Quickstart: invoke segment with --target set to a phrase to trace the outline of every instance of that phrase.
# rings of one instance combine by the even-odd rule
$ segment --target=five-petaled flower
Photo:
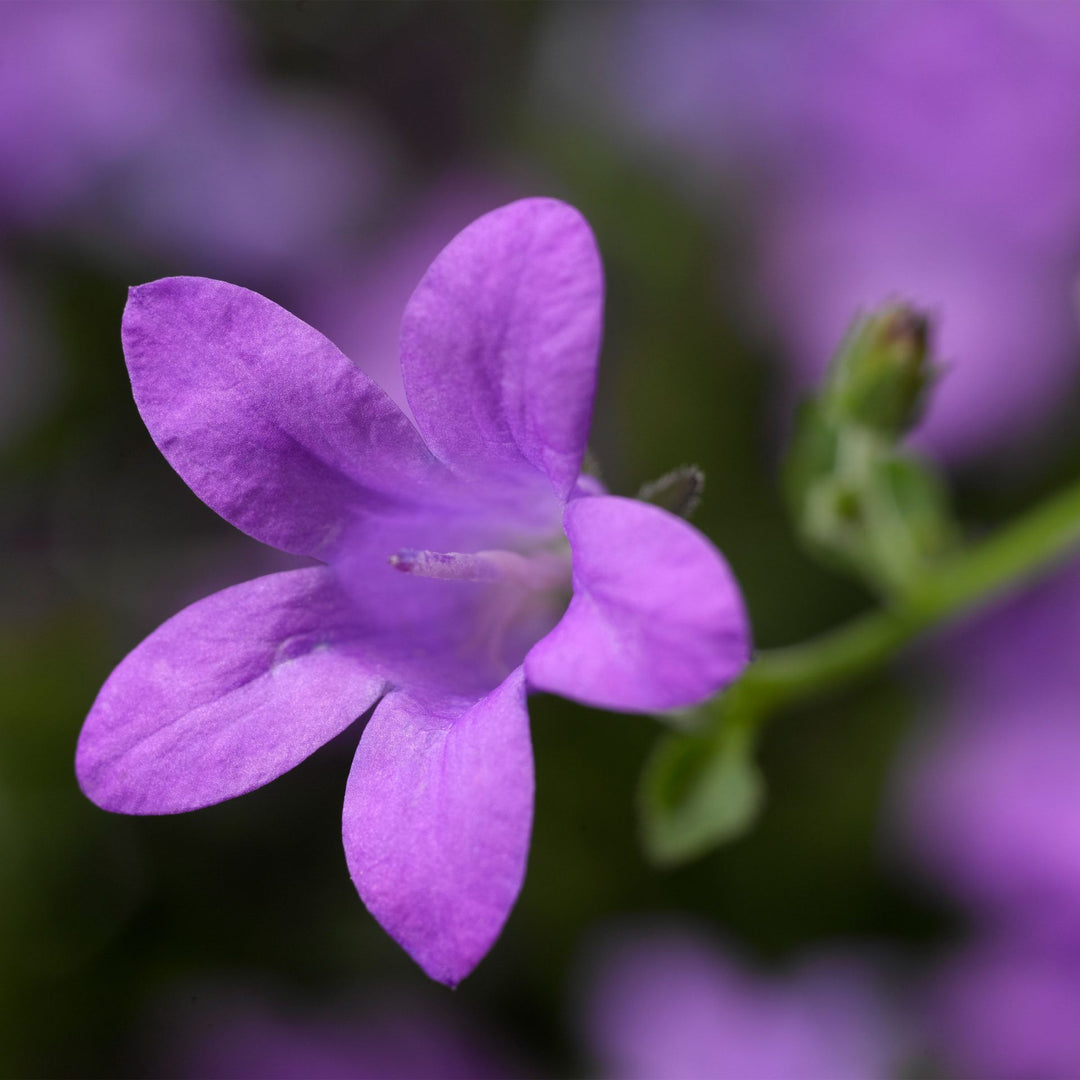
[[[105,809],[138,814],[185,812],[254,790],[293,767],[372,708],[347,783],[342,834],[350,872],[369,911],[432,977],[452,985],[469,973],[499,934],[523,881],[532,819],[533,771],[525,691],[549,691],[613,710],[650,712],[690,705],[716,692],[738,674],[749,657],[749,632],[738,588],[718,551],[690,525],[654,506],[610,495],[582,473],[601,334],[603,278],[593,234],[577,211],[553,199],[527,199],[496,210],[470,225],[436,258],[407,305],[400,334],[403,378],[415,424],[323,336],[262,296],[221,281],[167,278],[133,289],[123,320],[123,341],[137,405],[157,446],[196,494],[223,517],[256,539],[321,563],[239,584],[191,605],[153,632],[111,673],[79,737],[76,768],[83,791]]]

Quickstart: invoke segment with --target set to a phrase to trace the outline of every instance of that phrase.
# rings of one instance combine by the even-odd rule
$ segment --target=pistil
[[[433,579],[496,583],[511,583],[530,590],[545,590],[569,585],[570,579],[569,551],[564,554],[547,551],[539,551],[526,555],[502,549],[488,550],[473,553],[437,552],[426,550],[402,549],[389,557],[390,565],[402,572]]]

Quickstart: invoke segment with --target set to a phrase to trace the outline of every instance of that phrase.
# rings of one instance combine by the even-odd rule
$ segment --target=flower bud
[[[854,423],[895,439],[910,430],[920,418],[928,388],[938,372],[929,359],[930,324],[927,316],[908,305],[895,302],[857,320],[838,352],[826,380],[825,397],[830,411],[839,422]]]
[[[785,466],[785,487],[792,513],[802,538],[825,562],[855,574],[878,591],[891,596],[908,589],[931,564],[952,548],[956,531],[944,485],[931,465],[920,460],[901,445],[904,434],[916,424],[928,390],[938,372],[929,361],[929,324],[926,316],[907,305],[894,303],[856,320],[841,346],[818,395],[803,404]]]

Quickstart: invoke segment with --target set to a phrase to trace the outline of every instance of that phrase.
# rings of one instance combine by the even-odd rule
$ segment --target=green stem
[[[926,574],[914,589],[887,608],[859,618],[850,624],[799,645],[762,652],[730,692],[746,710],[744,715],[758,719],[775,708],[848,683],[885,665],[911,640],[927,630],[952,619],[1049,569],[1080,545],[1080,482],[1052,497],[989,538],[972,545]]]

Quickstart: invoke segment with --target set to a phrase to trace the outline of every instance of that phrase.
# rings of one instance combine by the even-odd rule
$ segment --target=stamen
[[[501,549],[482,551],[474,553],[443,553],[426,550],[403,549],[389,557],[389,564],[399,571],[433,579],[481,582],[511,582],[530,589],[543,589],[561,586],[569,582],[569,563],[567,559],[551,552],[542,551],[529,556]]]
[[[460,553],[443,553],[426,550],[403,549],[388,558],[390,563],[397,570],[423,577],[450,580],[489,581],[499,580],[502,576],[495,561],[487,557],[489,553],[464,554]]]

